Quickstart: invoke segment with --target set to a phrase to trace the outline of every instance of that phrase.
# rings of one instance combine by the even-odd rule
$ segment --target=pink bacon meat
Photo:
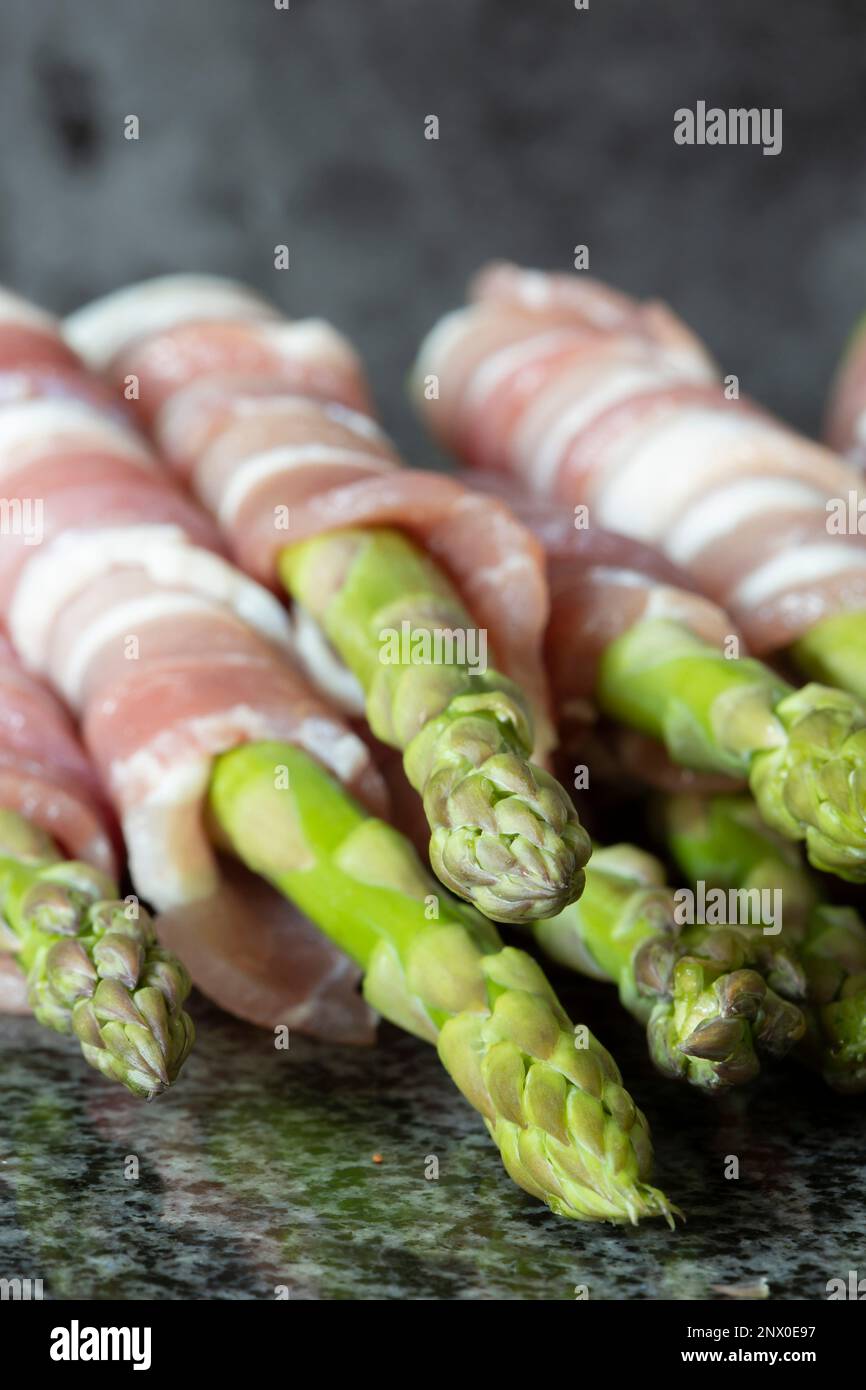
[[[353,526],[394,526],[410,532],[449,573],[476,621],[487,629],[497,664],[526,690],[538,710],[539,756],[546,754],[552,740],[540,643],[548,612],[541,550],[500,501],[479,497],[454,478],[405,468],[369,412],[369,395],[360,362],[348,342],[321,321],[281,322],[249,291],[225,281],[168,277],[120,292],[79,311],[66,321],[69,340],[118,387],[136,382],[138,415],[160,449],[218,520],[240,565],[267,585],[276,583],[278,555],[285,545],[326,531]]]
[[[77,739],[68,715],[46,687],[21,667],[7,638],[0,632],[0,807],[11,810],[48,833],[68,857],[83,860],[112,876],[116,875],[119,835],[93,769]],[[0,921],[0,1013],[29,1014],[25,976],[10,953],[16,944]]]
[[[358,972],[326,939],[271,891],[218,864],[205,827],[204,807],[213,757],[247,740],[285,740],[307,749],[380,814],[388,807],[384,784],[363,741],[311,690],[289,658],[292,638],[286,613],[274,597],[224,559],[216,533],[202,512],[180,491],[132,431],[96,408],[85,371],[78,365],[82,386],[61,395],[30,390],[0,406],[0,489],[11,501],[40,503],[38,543],[22,531],[6,538],[0,561],[0,600],[14,644],[28,669],[45,676],[77,712],[87,744],[121,820],[135,889],[161,912],[160,929],[205,992],[225,1007],[265,1027],[280,1022],[339,1041],[370,1041],[373,1018],[357,992]],[[0,362],[15,360],[2,344],[7,322],[0,325]]]
[[[444,319],[423,345],[416,369],[416,396],[433,432],[468,465],[505,471],[534,492],[571,504],[587,503],[594,522],[656,546],[691,575],[700,589],[728,611],[758,655],[784,648],[824,616],[866,604],[866,551],[862,537],[828,535],[826,502],[859,487],[857,475],[842,461],[742,400],[728,400],[706,353],[691,333],[659,305],[640,306],[589,281],[500,265],[483,272],[474,283],[470,305]]]
[[[20,665],[7,638],[0,632],[0,806],[13,811],[47,832],[68,857],[87,861],[113,877],[117,872],[116,850],[119,838],[95,771],[79,743],[68,715],[48,689]]]
[[[595,691],[600,657],[611,642],[642,620],[664,619],[684,625],[709,644],[720,646],[737,632],[728,614],[694,590],[691,580],[654,549],[631,538],[595,527],[577,528],[573,508],[528,492],[500,473],[478,473],[474,486],[506,501],[513,514],[533,532],[545,550],[550,594],[550,615],[545,638],[545,655],[559,728],[566,751],[573,754],[589,743],[594,751],[594,765],[604,760],[618,777],[627,769],[640,768],[642,781],[667,790],[731,788],[731,779],[695,774],[670,762],[661,744],[631,730],[614,730],[607,741],[616,746],[605,751],[592,736]]]

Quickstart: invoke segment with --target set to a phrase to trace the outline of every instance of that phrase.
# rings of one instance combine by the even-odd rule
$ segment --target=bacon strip
[[[586,759],[586,748],[593,748],[593,769],[609,767],[609,776],[638,775],[644,783],[666,790],[715,790],[732,786],[730,779],[693,773],[672,763],[661,744],[631,730],[610,729],[603,748],[595,734],[594,698],[600,658],[609,644],[641,620],[668,619],[682,624],[716,648],[738,634],[729,615],[696,591],[692,581],[653,547],[596,526],[583,528],[572,507],[528,492],[500,473],[478,473],[473,477],[477,490],[502,498],[545,548],[550,596],[550,613],[544,648],[560,736],[566,753]]]
[[[47,832],[70,857],[87,861],[112,876],[117,872],[116,850],[119,836],[93,768],[80,745],[69,717],[48,689],[19,665],[8,639],[0,632],[0,807],[14,811]]]
[[[703,348],[669,311],[658,305],[639,305],[592,282],[501,265],[483,271],[473,284],[469,306],[445,318],[421,347],[414,384],[420,407],[436,436],[470,466],[504,471],[533,491],[569,504],[586,503],[594,523],[656,546],[691,575],[699,589],[728,611],[757,654],[780,650],[826,615],[866,604],[866,551],[863,537],[828,533],[827,501],[859,488],[859,477],[844,461],[791,431],[744,400],[729,400]]]
[[[261,314],[258,301],[227,281],[213,285],[212,315],[190,300],[184,277],[171,277],[132,288],[87,307],[67,321],[67,338],[104,369],[116,388],[134,379],[138,387],[134,408],[162,452],[218,520],[240,565],[267,585],[276,583],[278,555],[287,543],[350,526],[396,526],[411,533],[450,575],[476,621],[487,630],[497,665],[526,691],[537,709],[537,756],[545,757],[553,741],[541,648],[548,607],[541,549],[499,500],[479,497],[454,478],[406,469],[371,415],[368,390],[357,355],[343,338],[321,321],[283,322]]]

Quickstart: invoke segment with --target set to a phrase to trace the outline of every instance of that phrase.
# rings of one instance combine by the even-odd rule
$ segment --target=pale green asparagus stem
[[[408,538],[389,530],[351,530],[331,533],[285,550],[279,569],[286,588],[312,614],[363,687],[369,725],[379,739],[404,751],[404,766],[410,783],[422,796],[431,831],[430,856],[434,871],[443,883],[496,921],[521,922],[551,915],[579,896],[590,845],[569,797],[547,772],[531,763],[532,725],[527,703],[512,682],[477,660],[482,636],[439,568]]]
[[[709,1091],[746,1083],[758,1075],[761,1054],[783,1057],[802,1037],[807,1023],[794,1000],[804,991],[804,981],[789,954],[772,939],[719,927],[679,921],[674,891],[664,885],[664,868],[654,857],[628,844],[594,849],[582,898],[556,917],[533,925],[540,946],[561,964],[617,983],[622,1004],[646,1027],[651,1057],[663,1073]]]
[[[866,611],[853,611],[838,614],[821,620],[793,645],[791,653],[798,665],[805,673],[824,684],[846,690],[866,702]]]
[[[743,796],[690,797],[681,796],[668,799],[664,818],[669,846],[689,878],[723,890],[738,890],[738,899],[756,890],[778,890],[783,911],[783,939],[799,963],[805,983],[804,1010],[809,1026],[800,1051],[805,1060],[818,1067],[833,1089],[850,1093],[866,1090],[866,926],[853,908],[832,906],[821,901],[819,884],[803,867],[794,848],[774,835],[761,821],[752,803]]]
[[[765,821],[787,839],[804,841],[811,864],[852,881],[866,881],[866,707],[853,695],[813,683],[796,691],[758,661],[729,659],[674,622],[650,621],[639,624],[608,647],[601,660],[597,695],[604,712],[663,740],[674,759],[690,767],[746,776]]]
[[[134,901],[118,900],[116,885],[89,865],[63,860],[48,837],[13,812],[0,809],[0,916],[27,978],[29,1001],[38,1022],[59,1032],[75,1034],[87,1061],[111,1079],[118,1080],[135,1094],[150,1099],[168,1087],[180,1070],[195,1037],[192,1022],[182,1007],[191,987],[187,973],[178,961],[158,945],[149,915]]]
[[[467,1099],[481,1113],[514,1181],[564,1216],[620,1222],[660,1215],[671,1221],[671,1207],[663,1195],[648,1184],[652,1153],[646,1121],[626,1092],[613,1059],[587,1031],[573,1028],[539,966],[524,952],[503,946],[492,923],[441,891],[423,869],[408,841],[389,825],[367,816],[338,784],[304,754],[288,746],[259,744],[240,747],[216,760],[209,805],[221,833],[243,861],[289,897],[365,970],[364,996],[387,1019],[437,1046],[441,1061]]]

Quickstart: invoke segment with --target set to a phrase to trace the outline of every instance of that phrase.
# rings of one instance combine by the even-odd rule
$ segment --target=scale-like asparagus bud
[[[852,881],[866,881],[866,707],[850,694],[811,683],[797,692],[759,662],[749,659],[731,660],[672,621],[641,622],[609,646],[602,657],[598,689],[599,703],[607,713],[663,740],[674,759],[690,767],[746,776],[764,819],[788,839],[804,841],[811,864]]]
[[[159,946],[148,914],[137,902],[117,900],[115,884],[87,864],[61,860],[50,842],[9,811],[0,813],[0,910],[27,978],[29,1002],[39,1023],[56,1031],[77,1036],[85,1059],[108,1077],[119,1081],[135,1094],[150,1099],[166,1089],[176,1077],[194,1041],[193,1023],[182,1007],[190,989],[189,977],[179,961]]]
[[[799,1054],[819,1070],[834,1089],[851,1093],[866,1090],[866,927],[854,909],[821,903],[818,883],[804,868],[795,847],[781,839],[762,822],[753,803],[745,796],[717,796],[706,798],[683,795],[667,799],[664,816],[667,839],[673,854],[689,877],[726,890],[779,889],[784,907],[783,940],[802,977],[802,1006],[808,1027]]]
[[[522,922],[552,915],[580,895],[590,845],[569,796],[547,772],[531,763],[532,723],[523,694],[506,677],[467,661],[467,641],[479,632],[443,573],[410,539],[389,530],[352,530],[324,535],[285,550],[279,570],[287,589],[319,623],[364,690],[368,722],[379,739],[403,750],[407,779],[422,796],[431,831],[430,856],[435,873],[452,890],[497,921]]]
[[[646,1027],[651,1057],[663,1073],[711,1092],[750,1081],[760,1070],[760,1055],[783,1056],[803,1037],[807,1022],[795,1001],[805,990],[804,976],[786,948],[763,936],[758,928],[678,923],[674,891],[664,885],[664,868],[653,856],[631,845],[594,849],[582,898],[556,917],[534,925],[534,933],[542,948],[561,964],[617,982],[622,1003]]]
[[[443,892],[425,872],[409,842],[392,827],[366,815],[340,786],[302,752],[282,745],[241,746],[217,759],[209,803],[217,825],[239,857],[291,899],[363,967],[365,998],[391,1022],[436,1045],[443,1064],[470,1103],[481,1113],[514,1181],[565,1217],[622,1222],[660,1215],[672,1221],[668,1200],[648,1183],[652,1150],[645,1119],[625,1090],[614,1060],[588,1031],[574,1029],[539,966],[524,952],[503,946],[492,923]]]

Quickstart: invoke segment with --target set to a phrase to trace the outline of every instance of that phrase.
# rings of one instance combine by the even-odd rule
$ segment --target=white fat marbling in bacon
[[[79,310],[68,317],[64,325],[65,336],[75,351],[96,371],[106,370],[117,352],[128,343],[130,317],[142,334],[162,333],[178,324],[194,320],[198,322],[242,320],[266,321],[278,317],[276,310],[249,288],[218,276],[179,274],[156,278],[144,284],[123,288]]]
[[[139,385],[131,404],[145,424],[149,426],[167,401],[179,389],[216,374],[230,378],[269,377],[282,384],[282,390],[338,401],[360,411],[368,408],[368,397],[359,362],[347,340],[326,322],[316,318],[286,322],[256,313],[242,314],[243,290],[227,281],[227,293],[237,296],[233,313],[204,318],[180,286],[173,294],[170,278],[158,284],[164,300],[163,325],[152,326],[154,319],[150,305],[151,285],[135,285],[123,292],[122,313],[102,299],[66,320],[70,342],[80,342],[87,361],[105,372],[121,389],[132,376]]]
[[[141,419],[154,428],[157,443],[219,519],[243,568],[268,583],[275,582],[278,556],[286,543],[348,526],[397,526],[413,534],[450,574],[475,620],[487,630],[496,663],[525,688],[539,713],[540,753],[549,745],[546,686],[541,661],[541,637],[547,610],[541,550],[502,504],[478,498],[450,478],[400,469],[398,455],[369,415],[368,393],[356,354],[334,330],[317,323],[232,325],[176,322],[170,333],[146,336],[129,309],[127,346],[115,351],[109,374],[117,382],[134,373],[141,381]],[[262,371],[265,384],[252,393],[245,384],[254,370]],[[568,329],[559,351],[586,336]],[[283,354],[283,369],[275,366],[277,344]]]
[[[142,591],[136,596],[151,598],[158,617],[160,600],[179,593],[228,608],[272,642],[291,650],[291,627],[285,610],[271,594],[250,580],[219,555],[188,543],[181,527],[144,525],[90,530],[82,528],[61,533],[51,544],[41,546],[23,571],[9,609],[9,627],[19,652],[34,669],[44,669],[48,642],[59,624],[59,611],[77,594],[93,595],[99,590],[103,615],[118,624],[117,633],[138,631],[135,626],[124,626],[125,619],[119,611],[121,583],[126,574],[141,575]],[[77,635],[75,663],[83,671],[83,657]],[[70,688],[63,687],[67,698],[74,701],[77,682]],[[59,671],[52,678],[62,684]]]
[[[596,526],[576,527],[573,509],[561,502],[532,495],[495,473],[479,478],[479,485],[484,491],[502,497],[517,517],[536,535],[545,549],[550,590],[550,614],[545,643],[547,666],[560,719],[579,702],[590,703],[594,694],[599,658],[609,643],[643,619],[665,619],[682,624],[703,639],[718,646],[737,631],[727,613],[695,591],[688,577],[656,550],[634,539]]]
[[[607,333],[644,339],[675,357],[690,369],[707,373],[713,364],[705,346],[689,327],[661,301],[638,303],[628,296],[582,274],[578,276],[523,269],[507,262],[498,262],[483,268],[471,281],[468,297],[477,302],[498,304],[503,307],[518,308],[548,323],[577,323]]]
[[[0,290],[0,372],[12,369],[20,371],[35,369],[76,368],[76,356],[58,334],[56,322],[52,316],[5,290]]]
[[[80,455],[107,454],[121,458],[149,471],[156,471],[159,465],[131,428],[124,426],[82,401],[45,398],[32,398],[0,406],[0,479],[7,472],[17,471],[33,459],[62,453]]]
[[[481,273],[473,288],[474,302],[433,330],[419,355],[415,394],[432,430],[472,466],[502,469],[541,494],[588,505],[595,522],[662,547],[670,558],[684,564],[706,595],[731,611],[756,653],[785,647],[821,616],[862,604],[866,584],[866,547],[861,536],[835,536],[827,528],[827,502],[859,489],[858,474],[833,454],[798,436],[744,400],[728,400],[705,352],[686,328],[660,305],[640,306],[587,280],[497,266]],[[821,572],[798,581],[795,563],[804,549],[823,553]],[[545,357],[533,345],[571,332],[578,336],[571,351]],[[422,388],[431,378],[441,383],[438,395]],[[786,554],[794,561],[789,570],[779,565]]]

